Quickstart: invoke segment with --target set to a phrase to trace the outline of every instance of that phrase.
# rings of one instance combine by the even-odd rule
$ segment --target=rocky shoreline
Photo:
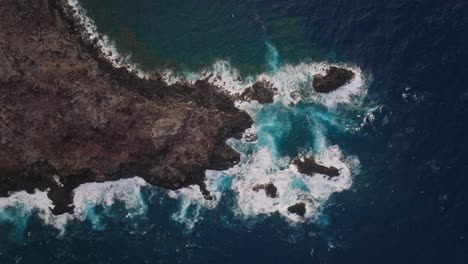
[[[48,195],[55,205],[52,212],[59,214],[73,211],[73,189],[85,182],[103,182],[138,175],[151,184],[173,190],[197,183],[206,199],[211,197],[203,182],[205,169],[221,170],[229,168],[239,161],[239,155],[225,143],[227,138],[239,138],[244,130],[253,125],[249,115],[235,107],[232,98],[207,82],[166,84],[157,74],[145,80],[123,67],[115,69],[92,40],[88,40],[85,31],[66,1],[56,0],[4,0],[0,6],[0,125],[0,196],[4,197],[16,191],[24,190],[31,193],[38,189],[42,191],[49,190]]]

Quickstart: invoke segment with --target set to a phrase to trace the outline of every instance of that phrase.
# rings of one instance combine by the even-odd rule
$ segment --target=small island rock
[[[304,216],[306,212],[306,208],[305,203],[301,202],[300,202],[288,207],[288,212],[291,213],[296,214],[302,217]]]
[[[302,158],[297,158],[293,160],[292,164],[295,165],[300,173],[312,176],[316,173],[326,175],[330,177],[334,177],[339,176],[339,171],[336,167],[332,166],[328,167],[316,163],[315,159],[311,157],[304,157]]]
[[[346,69],[332,66],[326,70],[326,76],[319,74],[314,75],[313,83],[313,87],[317,93],[329,93],[334,91],[351,81],[355,75],[353,71]]]
[[[258,192],[258,191],[262,189],[265,190],[266,197],[267,196],[271,198],[275,198],[278,196],[277,189],[277,188],[273,183],[269,182],[271,183],[263,184],[258,184],[253,187],[253,190]]]

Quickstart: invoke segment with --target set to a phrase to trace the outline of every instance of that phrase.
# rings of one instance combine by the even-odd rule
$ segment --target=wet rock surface
[[[288,207],[288,212],[294,214],[296,214],[302,217],[305,215],[306,211],[306,207],[305,203],[301,202],[300,202]]]
[[[259,184],[255,185],[252,189],[257,192],[261,190],[264,190],[267,197],[274,198],[278,197],[278,193],[277,188],[272,182],[265,184]]]
[[[325,175],[329,177],[336,177],[340,175],[339,170],[335,167],[332,166],[328,167],[318,164],[313,157],[300,157],[302,158],[297,158],[293,160],[292,164],[295,165],[300,173],[312,176],[315,174],[321,174]]]
[[[194,84],[178,83],[169,86],[156,76],[150,79],[142,79],[125,68],[114,68],[91,41],[84,39],[82,26],[77,23],[65,1],[55,0],[30,1],[16,0],[3,0],[0,6],[0,120],[0,196],[8,196],[11,192],[23,190],[29,192],[50,190],[48,195],[55,205],[53,212],[59,214],[72,211],[73,189],[85,182],[103,182],[137,175],[154,185],[174,189],[198,183],[207,200],[211,197],[203,182],[205,169],[227,169],[238,162],[240,156],[224,142],[229,137],[239,138],[244,130],[251,126],[252,120],[246,113],[237,109],[229,97],[207,82],[202,81]]]
[[[254,84],[250,87],[246,88],[244,92],[240,96],[242,100],[250,101],[251,100],[256,100],[261,104],[263,104],[272,103],[275,93],[276,90],[270,82],[266,81],[259,81]]]
[[[332,66],[327,69],[325,76],[318,74],[314,75],[313,82],[313,87],[316,92],[323,93],[328,93],[332,92],[336,90],[342,86],[348,83],[354,78],[355,74],[350,70],[345,69]]]

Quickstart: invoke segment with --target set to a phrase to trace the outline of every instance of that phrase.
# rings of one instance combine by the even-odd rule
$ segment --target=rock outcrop
[[[0,6],[0,112],[0,196],[6,196],[15,191],[50,190],[48,195],[55,205],[53,212],[57,214],[72,211],[73,189],[85,182],[102,182],[138,175],[153,185],[174,189],[198,183],[205,197],[211,198],[203,182],[205,169],[219,170],[226,169],[239,162],[239,155],[224,142],[227,138],[240,136],[253,123],[249,116],[235,107],[230,97],[205,81],[198,82],[194,85],[183,83],[168,85],[160,78],[141,79],[134,73],[125,68],[114,68],[95,45],[96,41],[87,41],[84,30],[65,1],[55,0],[28,1],[24,0],[3,0]]]
[[[329,177],[335,177],[340,175],[339,170],[335,167],[332,166],[328,167],[318,164],[313,157],[300,157],[302,158],[297,158],[293,160],[292,164],[295,165],[300,173],[312,176],[317,173],[325,175]]]
[[[331,66],[326,70],[326,74],[325,76],[318,74],[314,75],[313,82],[313,87],[316,92],[323,93],[329,93],[334,91],[351,81],[355,75],[352,71],[347,69]]]
[[[263,104],[272,103],[275,93],[276,90],[270,82],[266,81],[259,81],[254,84],[250,87],[246,88],[244,92],[240,96],[242,100],[250,101],[251,100],[256,100],[261,104]]]
[[[301,202],[300,202],[288,207],[288,212],[291,213],[296,214],[302,217],[305,215],[306,211],[306,207],[305,203]]]
[[[265,184],[258,184],[253,187],[253,190],[257,192],[260,190],[264,190],[267,197],[274,198],[278,197],[278,193],[277,188],[272,182]]]

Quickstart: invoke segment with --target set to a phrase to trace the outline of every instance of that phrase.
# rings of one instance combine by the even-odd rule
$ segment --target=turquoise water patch
[[[305,192],[309,191],[309,188],[308,188],[306,183],[304,182],[302,178],[295,177],[291,182],[291,188],[295,189],[299,189],[301,191]]]
[[[261,110],[256,117],[257,124],[259,128],[258,134],[259,142],[259,146],[267,146],[274,151],[275,155],[280,156],[295,156],[299,152],[299,148],[306,148],[311,146],[312,139],[310,135],[312,134],[313,126],[306,117],[308,113],[294,108],[286,107],[279,102],[272,105],[267,106]]]

